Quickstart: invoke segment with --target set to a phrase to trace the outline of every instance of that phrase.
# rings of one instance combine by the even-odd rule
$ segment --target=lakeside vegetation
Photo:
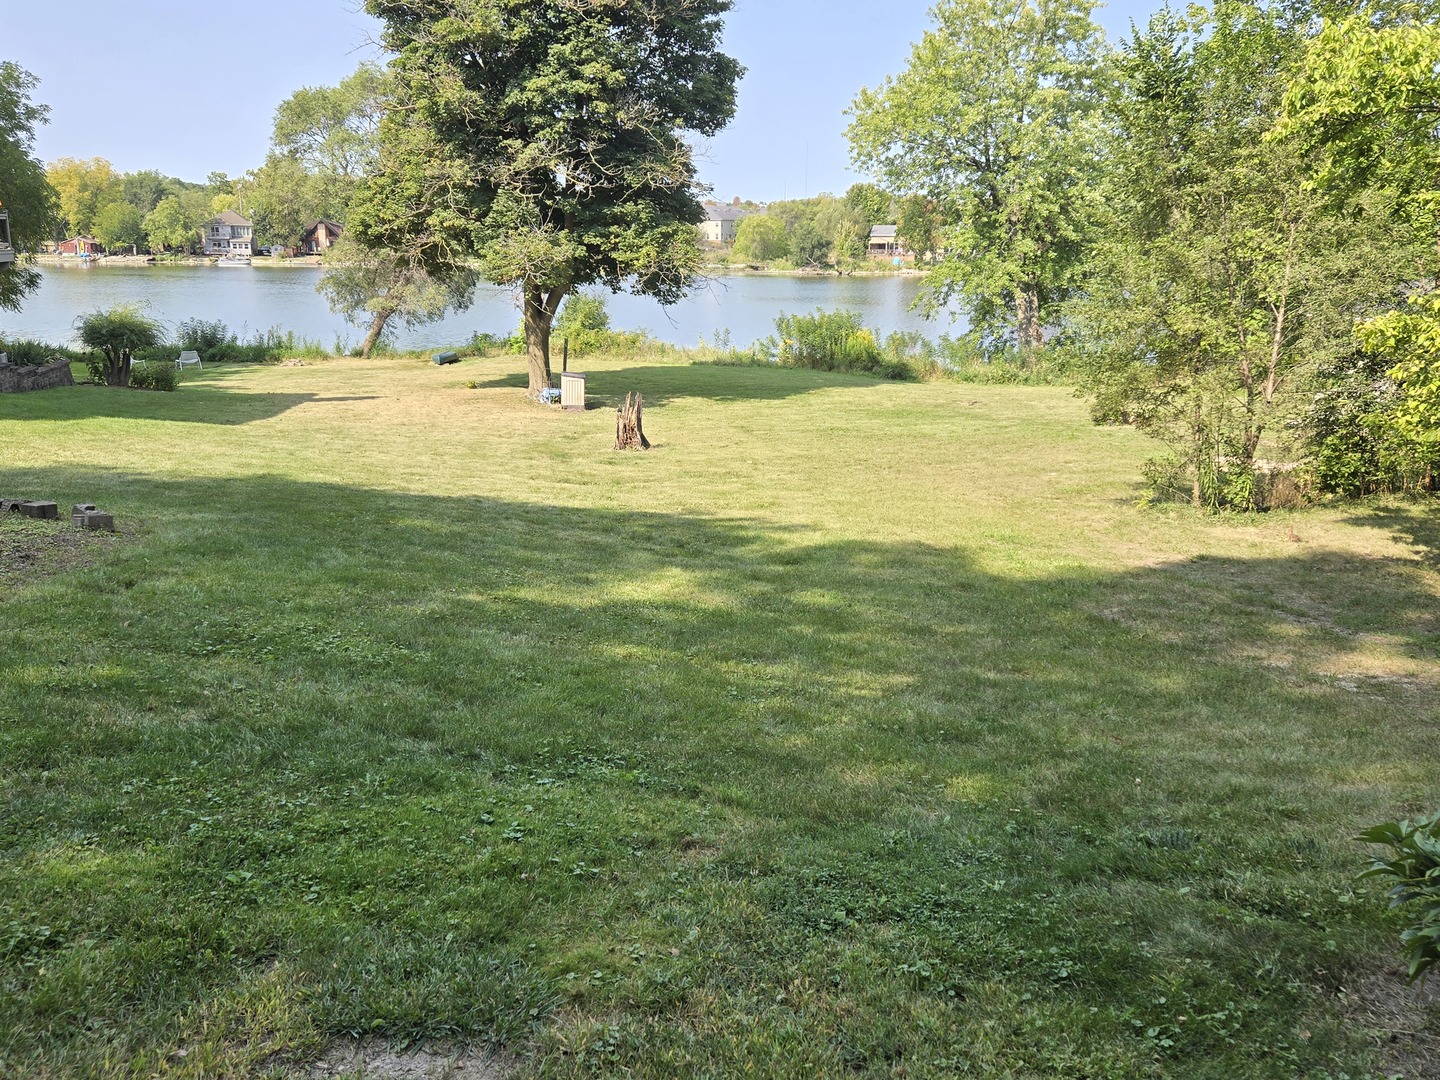
[[[1363,883],[1356,825],[1436,805],[1435,519],[1419,504],[1373,502],[1289,515],[1217,518],[1133,508],[1145,441],[1129,428],[1095,428],[1068,389],[897,383],[817,371],[704,366],[595,354],[586,359],[591,412],[565,415],[527,402],[523,359],[503,356],[441,368],[419,358],[206,368],[171,396],[82,387],[13,398],[0,442],[0,489],[111,509],[123,533],[69,563],[6,579],[0,640],[0,773],[7,858],[0,862],[0,1071],[40,1077],[284,1075],[341,1036],[495,1041],[522,1057],[518,1075],[832,1074],[1181,1076],[1372,1075],[1386,1065],[1363,1018],[1400,1002],[1392,917]],[[645,392],[651,453],[614,454],[612,405],[634,388]]]

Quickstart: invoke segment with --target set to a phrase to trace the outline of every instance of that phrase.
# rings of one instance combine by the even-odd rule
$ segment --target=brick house
[[[301,236],[298,253],[305,255],[318,255],[323,254],[330,249],[343,233],[343,227],[337,223],[322,219],[306,227]]]

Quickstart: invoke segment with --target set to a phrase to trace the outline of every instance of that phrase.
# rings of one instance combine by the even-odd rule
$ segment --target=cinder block
[[[76,525],[88,529],[94,530],[115,531],[113,515],[109,513],[95,510],[91,510],[79,515],[72,516],[72,522]]]
[[[58,520],[58,506],[55,502],[33,501],[25,501],[20,504],[20,512],[27,517],[46,520]]]

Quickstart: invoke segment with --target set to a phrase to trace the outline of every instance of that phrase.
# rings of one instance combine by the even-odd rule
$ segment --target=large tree
[[[161,199],[153,211],[144,218],[143,224],[148,244],[153,251],[170,250],[182,253],[192,250],[198,243],[203,225],[212,215],[210,196],[204,188],[186,190]]]
[[[1069,322],[1087,352],[1087,380],[1104,418],[1131,420],[1171,448],[1175,470],[1195,504],[1253,506],[1256,459],[1263,444],[1293,419],[1309,374],[1353,348],[1353,320],[1385,306],[1403,278],[1405,260],[1386,219],[1383,192],[1352,199],[1337,213],[1309,185],[1310,162],[1294,140],[1265,138],[1277,119],[1289,72],[1304,47],[1304,26],[1250,0],[1222,0],[1211,11],[1194,4],[1185,16],[1162,10],[1118,58],[1120,78],[1115,100],[1103,240],[1086,266],[1086,296],[1068,309]]]
[[[1318,186],[1338,202],[1377,186],[1388,194],[1397,224],[1420,242],[1415,250],[1423,255],[1411,268],[1412,287],[1417,294],[1432,292],[1440,265],[1440,24],[1440,4],[1429,2],[1380,3],[1359,14],[1327,22],[1310,44],[1285,99],[1285,114],[1278,133],[1316,152]],[[1366,350],[1398,361],[1389,373],[1404,395],[1396,415],[1401,427],[1411,434],[1440,439],[1440,304],[1434,296],[1414,295],[1406,309],[1388,313],[1360,328]]]
[[[392,52],[393,99],[383,124],[378,174],[364,185],[351,211],[351,227],[362,243],[412,255],[435,274],[474,260],[487,280],[516,287],[522,304],[532,394],[550,384],[549,328],[564,296],[593,282],[674,302],[683,297],[700,265],[696,226],[703,218],[689,134],[717,133],[734,113],[739,64],[718,50],[727,0],[369,0],[365,8],[384,22],[383,42]]]
[[[247,174],[241,189],[261,243],[291,245],[297,244],[305,227],[320,218],[346,224],[349,204],[362,177],[372,170],[378,149],[378,126],[384,110],[385,78],[381,68],[365,63],[336,87],[304,87],[278,106],[273,123],[272,147],[263,166]]]
[[[128,202],[121,201],[108,204],[100,209],[93,223],[93,236],[109,251],[114,252],[125,247],[137,248],[145,242],[144,218],[139,210]]]
[[[848,132],[854,162],[897,196],[923,196],[944,213],[947,223],[943,245],[946,253],[927,277],[927,294],[933,309],[959,298],[974,325],[991,336],[1010,335],[1029,353],[1044,344],[1049,304],[1070,290],[1092,215],[1093,178],[1096,168],[1103,34],[1091,18],[1094,0],[939,0],[932,13],[937,23],[913,49],[907,69],[875,90],[863,89],[852,107]]]
[[[86,160],[63,157],[51,163],[47,170],[47,178],[59,195],[59,208],[65,231],[70,236],[89,234],[92,230],[99,211],[106,205],[120,199],[122,188],[120,179],[107,159],[96,157]]]
[[[43,165],[34,155],[35,127],[46,122],[48,109],[29,100],[36,81],[32,75],[10,61],[0,64],[0,206],[8,212],[13,249],[23,255],[21,259],[0,264],[0,309],[17,311],[24,296],[40,284],[40,275],[24,258],[24,254],[32,251],[50,237],[56,204],[56,194],[47,182]]]

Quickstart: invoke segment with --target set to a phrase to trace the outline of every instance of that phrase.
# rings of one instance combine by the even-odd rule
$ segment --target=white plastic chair
[[[182,369],[188,365],[199,365],[203,370],[203,363],[197,351],[190,350],[186,350],[181,352],[176,361],[177,369]]]

